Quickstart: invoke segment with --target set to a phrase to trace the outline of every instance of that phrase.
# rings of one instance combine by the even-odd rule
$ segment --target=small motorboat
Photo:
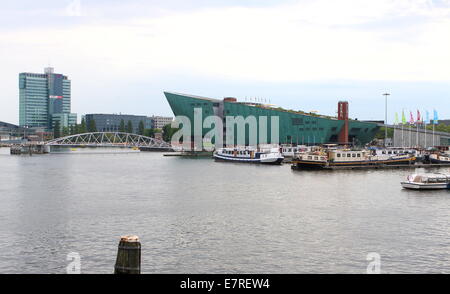
[[[448,175],[437,173],[425,173],[421,174],[413,174],[408,176],[407,181],[401,183],[402,187],[406,189],[421,190],[427,190],[446,189],[450,189],[450,175]]]

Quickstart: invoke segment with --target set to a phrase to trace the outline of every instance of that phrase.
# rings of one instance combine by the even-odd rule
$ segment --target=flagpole
[[[416,148],[420,147],[419,146],[419,122],[417,122],[417,126],[416,139]]]
[[[412,137],[412,126],[414,125],[415,121],[411,110],[410,112],[410,120],[409,124],[410,132],[409,138],[410,144],[410,148],[413,148]]]
[[[433,119],[433,146],[432,147],[436,146],[435,145],[435,124]]]
[[[386,149],[387,145],[387,138],[388,134],[387,129],[387,99],[390,94],[388,93],[383,93],[385,94],[381,94],[385,96],[385,119],[384,123],[385,127],[385,135],[384,146]]]
[[[401,127],[402,141],[402,147],[403,149],[405,144],[404,139],[404,125],[402,122]]]

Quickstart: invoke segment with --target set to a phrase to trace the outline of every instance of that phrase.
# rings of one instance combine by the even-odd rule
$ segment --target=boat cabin
[[[413,174],[408,177],[408,181],[410,182],[417,183],[449,183],[450,181],[450,177],[446,175],[442,174]]]
[[[368,151],[364,150],[360,150],[356,151],[352,150],[336,150],[329,152],[329,159],[332,161],[346,162],[357,161],[363,161],[367,159],[368,155]]]

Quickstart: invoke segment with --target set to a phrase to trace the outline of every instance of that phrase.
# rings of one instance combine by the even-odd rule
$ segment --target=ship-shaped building
[[[246,118],[250,116],[259,117],[263,116],[267,117],[267,128],[269,132],[266,139],[270,144],[271,117],[278,117],[279,133],[278,144],[296,144],[307,145],[330,144],[342,144],[363,145],[373,140],[379,128],[378,124],[349,119],[348,114],[348,102],[339,102],[338,107],[338,116],[334,117],[299,111],[288,110],[263,103],[251,102],[240,102],[235,98],[216,99],[171,92],[164,92],[167,100],[175,116],[184,116],[194,123],[194,113],[201,111],[201,117],[204,119],[209,116],[219,116],[224,122],[224,126],[226,117],[236,117],[240,116]],[[246,133],[245,141],[247,146],[249,143],[249,137]],[[203,136],[211,130],[203,128]],[[194,126],[192,122],[192,133],[194,133]],[[259,135],[257,144],[266,142],[260,142]],[[226,131],[224,127],[224,138]]]

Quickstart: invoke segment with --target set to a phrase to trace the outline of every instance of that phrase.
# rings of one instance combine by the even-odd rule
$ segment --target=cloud
[[[304,1],[294,4],[258,8],[248,7],[211,8],[185,12],[178,12],[159,17],[132,19],[118,23],[90,23],[62,29],[27,30],[3,34],[0,39],[11,50],[24,45],[43,55],[51,53],[65,62],[77,64],[81,61],[101,68],[109,73],[136,74],[150,74],[160,71],[183,71],[198,74],[257,80],[298,81],[323,79],[404,80],[448,80],[450,38],[449,6],[435,6],[432,1]],[[416,17],[421,21],[414,28],[402,26],[396,27],[395,18]],[[380,23],[379,28],[367,30],[357,28],[371,22]],[[391,27],[383,27],[383,20],[390,18]]]
[[[75,78],[74,91],[78,85],[97,84],[125,88],[130,81],[146,81],[155,77],[177,75],[203,76],[219,79],[231,79],[252,82],[296,82],[345,80],[366,81],[450,81],[450,55],[450,1],[364,0],[350,0],[334,1],[318,0],[291,2],[261,6],[250,5],[243,6],[236,2],[228,6],[222,3],[204,8],[174,9],[160,8],[155,14],[154,3],[146,8],[144,2],[134,3],[127,8],[126,4],[88,6],[87,2],[81,1],[81,9],[69,10],[73,12],[81,11],[82,17],[65,17],[65,22],[33,28],[3,28],[0,37],[1,60],[4,69],[0,76],[8,80],[11,72],[38,71],[50,61],[58,70]],[[67,13],[67,7],[59,7],[56,13],[53,7],[51,13],[58,15],[58,20]],[[7,84],[17,89],[17,75]],[[117,10],[124,10],[123,17],[115,18]],[[141,11],[131,14],[137,7]]]

